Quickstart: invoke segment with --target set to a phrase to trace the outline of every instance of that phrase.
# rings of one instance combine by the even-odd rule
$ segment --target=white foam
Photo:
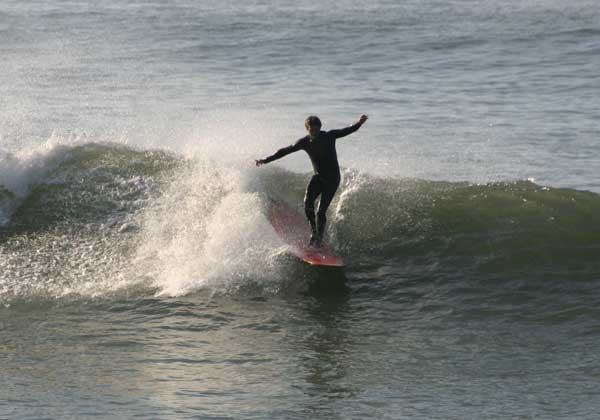
[[[42,182],[51,182],[47,175],[62,163],[70,158],[75,147],[89,144],[90,140],[85,133],[60,134],[53,132],[45,142],[36,146],[26,147],[19,149],[0,149],[0,193],[4,190],[10,191],[10,199],[7,200],[6,193],[4,198],[0,195],[0,226],[8,222],[11,214],[19,204],[28,194],[34,186],[38,185]],[[127,144],[127,138],[120,138],[116,143]]]
[[[274,261],[282,245],[274,233],[264,214],[260,192],[253,191],[258,181],[258,170],[247,164],[246,160],[221,162],[209,159],[194,160],[193,166],[170,186],[169,190],[143,212],[141,223],[143,242],[138,251],[134,265],[137,271],[154,279],[160,293],[175,296],[206,288],[224,290],[240,287],[251,281],[269,287],[277,278],[277,267]]]
[[[47,232],[36,235],[18,238],[19,246],[0,247],[0,302],[7,302],[16,297],[22,298],[41,297],[58,298],[71,295],[98,297],[125,287],[134,285],[133,280],[122,275],[124,267],[128,266],[127,244],[119,234],[107,231],[100,233],[82,230],[79,235],[64,235]]]
[[[33,185],[37,184],[54,168],[67,158],[71,149],[71,145],[77,141],[76,139],[61,139],[53,134],[45,143],[36,147],[14,151],[0,149],[0,188],[11,192],[10,199],[6,195],[4,200],[0,200],[0,226],[7,223],[11,214],[19,203],[28,193]]]
[[[34,184],[67,156],[70,148],[66,146],[65,141],[57,138],[53,134],[45,143],[33,148],[20,150],[16,151],[0,150],[0,185],[12,192],[18,195],[25,195],[28,191],[31,185]]]

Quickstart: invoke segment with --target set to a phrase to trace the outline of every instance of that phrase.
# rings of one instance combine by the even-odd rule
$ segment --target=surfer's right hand
[[[255,160],[255,163],[257,167],[258,167],[265,164],[266,163],[264,159],[258,159],[260,160]]]

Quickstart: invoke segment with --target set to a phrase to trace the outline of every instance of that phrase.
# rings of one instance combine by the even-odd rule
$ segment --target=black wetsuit
[[[346,136],[358,130],[362,124],[358,123],[346,128],[328,131],[320,131],[316,139],[312,140],[308,135],[300,139],[294,144],[280,149],[274,154],[266,158],[263,162],[268,163],[300,150],[304,150],[309,156],[313,165],[314,173],[307,187],[304,201],[305,211],[310,224],[314,239],[320,241],[324,234],[326,222],[326,212],[340,183],[340,172],[335,145],[336,139]],[[320,194],[321,197],[316,221],[314,203]]]

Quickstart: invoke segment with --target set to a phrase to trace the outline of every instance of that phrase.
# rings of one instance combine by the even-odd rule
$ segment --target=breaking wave
[[[293,173],[274,165],[259,170],[243,159],[221,162],[203,155],[187,158],[162,150],[140,150],[122,145],[89,143],[75,146],[57,146],[37,155],[3,158],[12,162],[10,172],[5,164],[0,187],[1,228],[0,233],[0,299],[37,295],[61,296],[73,294],[102,295],[123,288],[141,287],[158,294],[179,295],[202,289],[236,290],[250,283],[276,291],[284,285],[295,262],[286,257],[286,247],[273,232],[264,214],[268,196],[276,196],[300,207],[309,174]],[[375,177],[345,168],[341,187],[330,209],[329,237],[336,250],[348,260],[348,278],[370,270],[380,276],[420,271],[426,277],[442,283],[466,279],[563,278],[585,280],[600,278],[600,195],[591,192],[546,187],[527,181],[480,184]]]

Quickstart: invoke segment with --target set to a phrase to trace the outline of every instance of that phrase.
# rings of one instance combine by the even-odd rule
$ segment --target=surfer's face
[[[311,139],[316,139],[320,131],[320,127],[316,125],[308,125],[307,128],[309,135]]]

